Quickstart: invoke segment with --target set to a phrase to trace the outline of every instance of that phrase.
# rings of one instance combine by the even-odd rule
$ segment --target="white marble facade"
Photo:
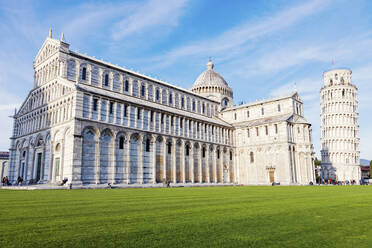
[[[303,117],[302,102],[296,92],[284,97],[233,107],[233,92],[224,79],[214,69],[211,60],[207,65],[207,69],[199,76],[190,90],[185,89],[70,50],[68,44],[62,40],[53,39],[50,33],[34,60],[34,86],[19,110],[14,114],[14,128],[11,140],[9,177],[14,182],[19,175],[28,183],[56,183],[66,178],[71,184],[153,184],[169,181],[173,183],[244,184],[268,184],[274,181],[286,184],[307,184],[314,180],[313,155],[310,124]]]
[[[358,183],[361,178],[360,163],[359,138],[357,88],[351,81],[351,70],[345,69],[335,69],[324,73],[324,87],[320,90],[321,98],[321,144],[322,148],[321,153],[322,159],[322,175],[325,180],[349,181],[354,180]]]

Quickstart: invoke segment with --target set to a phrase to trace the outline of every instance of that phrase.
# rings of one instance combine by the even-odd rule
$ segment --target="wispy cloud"
[[[115,40],[119,40],[128,36],[139,33],[143,34],[143,32],[155,27],[172,27],[177,26],[179,18],[184,12],[186,6],[187,0],[151,0],[146,3],[140,6],[126,16],[123,17],[121,21],[114,25],[114,27],[112,30],[112,38]]]
[[[224,32],[218,36],[206,40],[202,40],[194,43],[176,48],[154,59],[158,61],[164,61],[157,66],[166,66],[172,63],[181,57],[207,55],[213,54],[215,57],[222,53],[226,56],[226,52],[233,53],[237,50],[240,51],[246,49],[247,43],[251,42],[258,38],[278,31],[291,26],[297,22],[322,10],[331,2],[327,0],[314,0],[306,3],[283,10],[271,16],[267,16],[259,21],[253,22],[248,22],[244,23]]]

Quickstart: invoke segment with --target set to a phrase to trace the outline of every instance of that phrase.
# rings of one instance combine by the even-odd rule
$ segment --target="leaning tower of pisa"
[[[361,177],[360,172],[359,133],[358,114],[357,87],[351,83],[351,70],[345,69],[337,69],[328,71],[323,74],[324,84],[320,91],[321,97],[321,145],[322,175],[325,180],[330,179],[339,181],[354,180],[358,183]]]

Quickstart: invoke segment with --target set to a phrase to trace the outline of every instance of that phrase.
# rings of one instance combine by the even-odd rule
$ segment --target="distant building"
[[[360,166],[361,171],[361,175],[362,179],[370,178],[370,166]]]
[[[50,33],[34,60],[34,85],[21,107],[14,115],[14,126],[11,146],[10,181],[14,183],[18,176],[23,177],[25,183],[56,183],[66,178],[71,184],[155,184],[164,182],[198,184],[208,183],[269,184],[275,181],[284,184],[308,184],[314,182],[313,149],[311,137],[311,126],[304,117],[303,103],[297,92],[281,97],[233,107],[233,91],[222,76],[215,71],[213,61],[208,61],[207,68],[195,81],[190,90],[185,89],[70,50],[70,45],[63,40],[53,39]]]
[[[9,152],[0,152],[0,179],[1,179],[6,176],[8,176],[8,170],[9,156]]]

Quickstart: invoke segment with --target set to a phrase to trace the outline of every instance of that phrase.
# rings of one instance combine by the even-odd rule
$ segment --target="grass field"
[[[334,186],[314,187],[239,187],[136,189],[16,191],[0,190],[0,247],[217,247],[372,247],[372,186]]]

